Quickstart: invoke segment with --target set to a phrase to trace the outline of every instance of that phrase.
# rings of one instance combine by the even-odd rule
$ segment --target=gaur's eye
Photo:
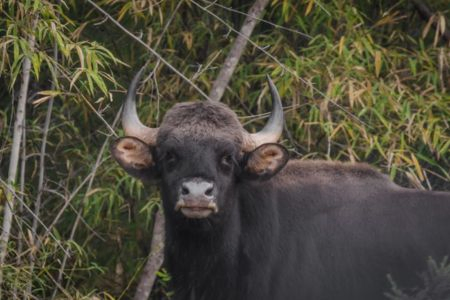
[[[168,167],[172,168],[173,167],[177,164],[178,161],[178,157],[174,152],[170,151],[168,152],[167,152],[164,158],[168,166]]]
[[[233,158],[232,155],[224,155],[223,157],[222,155],[221,162],[220,160],[221,165],[227,167],[231,167],[233,162]]]

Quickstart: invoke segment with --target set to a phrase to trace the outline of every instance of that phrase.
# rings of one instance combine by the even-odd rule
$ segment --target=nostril
[[[205,195],[208,196],[212,196],[213,194],[213,187],[208,188],[205,192]]]
[[[182,182],[179,188],[179,196],[184,198],[199,199],[207,197],[209,201],[214,195],[215,191],[215,186],[213,182],[211,182],[194,178],[194,179],[189,180]]]
[[[186,186],[182,186],[181,190],[181,194],[183,195],[187,195],[191,192],[189,190]]]

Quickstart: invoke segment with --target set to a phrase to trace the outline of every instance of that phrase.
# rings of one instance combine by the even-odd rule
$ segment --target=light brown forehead
[[[199,140],[212,138],[222,140],[229,140],[241,146],[242,140],[242,127],[235,113],[224,104],[217,102],[203,101],[205,102],[191,102],[178,104],[171,108],[166,114],[161,124],[157,139],[158,144],[164,142],[168,137],[183,138],[191,138],[194,140]]]

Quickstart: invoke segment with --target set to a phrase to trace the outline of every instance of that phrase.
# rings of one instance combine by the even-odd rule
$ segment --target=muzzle
[[[214,183],[198,177],[190,178],[182,182],[178,194],[178,200],[175,206],[175,211],[181,211],[182,214],[188,218],[196,218],[198,219],[207,217],[213,213],[218,213],[218,208],[216,202],[216,189]]]

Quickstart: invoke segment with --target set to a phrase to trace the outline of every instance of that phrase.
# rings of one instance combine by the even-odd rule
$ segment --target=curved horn
[[[256,133],[250,134],[244,130],[243,150],[247,152],[253,150],[257,147],[263,144],[268,143],[276,143],[282,134],[284,122],[284,118],[283,109],[280,97],[276,87],[269,76],[267,74],[267,79],[269,86],[271,94],[272,100],[272,111],[270,117],[268,121],[262,130]]]
[[[134,77],[129,86],[126,98],[123,109],[122,116],[122,126],[126,135],[135,137],[140,139],[150,145],[156,145],[156,136],[159,128],[151,128],[146,126],[142,124],[138,117],[135,103],[137,87],[146,66],[143,66]]]

